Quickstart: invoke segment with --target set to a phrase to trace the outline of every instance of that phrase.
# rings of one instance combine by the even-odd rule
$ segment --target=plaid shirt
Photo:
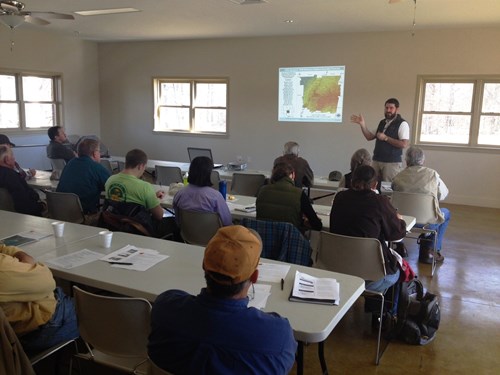
[[[312,250],[309,242],[292,223],[258,220],[247,218],[243,218],[240,224],[246,227],[257,231],[261,237],[263,242],[263,248],[261,256],[265,258],[296,264],[308,266],[312,266],[312,261],[311,256]]]

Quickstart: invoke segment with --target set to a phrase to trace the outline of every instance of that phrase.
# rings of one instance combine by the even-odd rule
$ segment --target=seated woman
[[[368,150],[364,149],[359,149],[355,151],[351,158],[350,165],[350,172],[344,175],[339,182],[339,188],[351,188],[351,182],[353,171],[358,167],[362,165],[371,165],[372,161],[371,155]]]
[[[79,336],[75,311],[72,299],[64,294],[61,289],[57,288],[51,272],[47,266],[37,262],[29,255],[17,247],[0,244],[0,306],[28,355],[42,351],[67,340],[74,339]]]
[[[322,223],[316,214],[307,196],[303,190],[295,186],[295,173],[291,165],[287,163],[279,163],[274,166],[271,178],[271,184],[263,186],[258,193],[256,201],[256,218],[259,220],[271,220],[292,223],[303,232],[308,229],[318,230],[322,230]]]
[[[406,231],[406,224],[400,215],[391,204],[387,197],[376,193],[372,190],[377,184],[377,178],[376,171],[370,166],[365,165],[356,168],[353,173],[350,189],[337,193],[332,206],[330,217],[330,231],[337,234],[358,237],[376,238],[381,242],[387,274],[383,279],[368,282],[365,289],[381,292],[394,284],[398,281],[400,274],[397,260],[388,247],[386,241],[394,241],[405,237]]]
[[[177,218],[179,209],[207,212],[214,212],[219,213],[223,226],[232,225],[232,217],[226,202],[218,190],[213,189],[210,177],[213,169],[213,162],[210,158],[203,156],[194,158],[190,165],[188,179],[188,185],[177,192],[174,197],[173,202],[173,206]]]

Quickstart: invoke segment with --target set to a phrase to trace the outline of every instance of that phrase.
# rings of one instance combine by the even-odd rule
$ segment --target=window
[[[154,79],[155,113],[154,130],[159,131],[193,133],[226,135],[227,131],[227,99],[228,83],[227,79],[159,79]]]
[[[463,147],[481,149],[500,149],[500,77],[422,77],[418,81],[418,96],[417,119],[415,131],[416,144]]]
[[[0,129],[22,129],[20,130],[46,128],[60,124],[61,112],[62,102],[61,104],[60,86],[61,80],[60,76],[48,76],[34,74],[14,73],[8,73],[0,72]]]

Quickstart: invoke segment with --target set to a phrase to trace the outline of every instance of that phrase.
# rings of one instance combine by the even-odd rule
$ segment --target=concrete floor
[[[450,209],[452,216],[443,244],[444,263],[437,268],[434,277],[430,277],[430,266],[418,264],[418,248],[414,239],[406,239],[405,243],[409,251],[409,261],[426,288],[439,296],[441,311],[441,324],[435,340],[426,346],[414,346],[396,341],[390,342],[378,367],[374,363],[376,344],[376,333],[371,328],[370,315],[363,312],[363,298],[359,300],[334,330],[326,342],[325,353],[330,374],[478,374],[500,374],[500,209],[493,209],[454,205],[445,205]],[[305,348],[305,374],[321,374],[317,354],[317,345],[311,344]]]
[[[405,243],[409,251],[409,261],[428,290],[439,296],[441,311],[441,325],[435,340],[426,346],[414,346],[396,341],[390,342],[382,358],[379,366],[375,366],[376,333],[371,327],[371,316],[363,312],[363,298],[359,299],[330,335],[325,346],[325,355],[330,374],[480,374],[500,374],[500,209],[493,209],[454,205],[445,205],[450,209],[452,216],[444,242],[443,254],[446,259],[437,269],[434,277],[430,277],[430,266],[417,264],[418,250],[415,239],[406,239]],[[321,374],[317,354],[317,344],[305,346],[305,374]],[[85,374],[116,374],[108,369],[90,368]],[[53,372],[40,369],[39,374],[49,374]],[[290,374],[297,373],[295,367]]]

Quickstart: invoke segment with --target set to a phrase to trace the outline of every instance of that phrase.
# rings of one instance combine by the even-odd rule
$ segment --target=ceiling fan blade
[[[73,20],[74,20],[74,16],[70,14],[61,13],[55,12],[44,12],[34,11],[29,13],[32,15],[38,16],[42,16],[46,18],[54,19]]]
[[[17,6],[10,4],[7,2],[0,2],[0,8],[7,12],[12,13],[16,13],[20,11],[20,10]]]
[[[25,15],[24,18],[25,21],[32,24],[42,26],[50,24],[51,23],[41,18],[30,16],[32,15]]]

